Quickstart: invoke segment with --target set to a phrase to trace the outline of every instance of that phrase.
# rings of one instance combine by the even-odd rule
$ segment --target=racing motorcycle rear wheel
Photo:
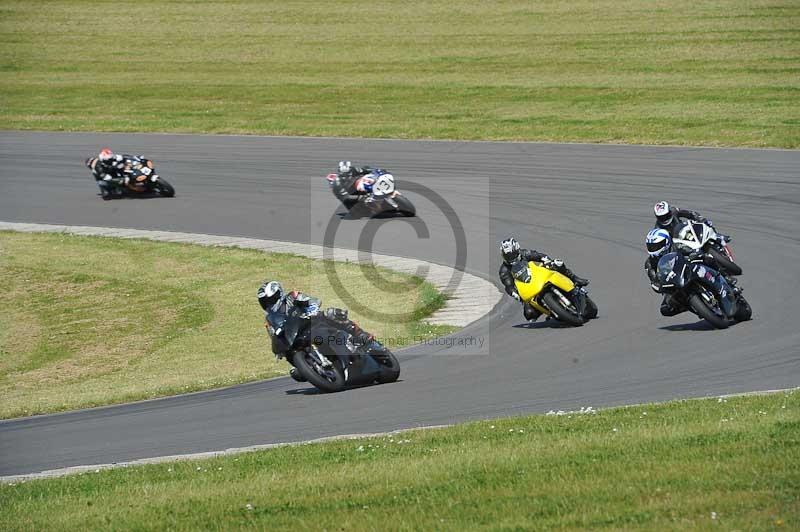
[[[394,382],[398,380],[400,373],[400,366],[398,361],[394,355],[386,349],[384,352],[378,355],[373,355],[373,357],[381,367],[381,375],[376,379],[381,384]]]
[[[731,260],[725,252],[720,250],[713,246],[709,246],[708,249],[709,254],[713,257],[720,269],[724,270],[728,273],[737,276],[742,274],[742,268]]]
[[[401,195],[397,195],[394,200],[397,205],[397,211],[404,216],[408,217],[412,217],[416,215],[416,210],[414,206],[406,197]]]
[[[561,300],[562,296],[551,290],[546,293],[542,296],[542,300],[546,307],[550,310],[554,317],[563,322],[575,326],[580,326],[584,324],[584,319],[578,315],[577,310],[572,303],[568,308]]]
[[[159,177],[155,187],[157,191],[161,196],[166,197],[175,197],[175,189],[164,179]]]
[[[306,351],[298,351],[294,356],[292,361],[296,369],[313,385],[324,392],[334,392],[341,391],[345,386],[345,380],[341,365],[338,359],[334,360],[331,366],[323,367],[319,365],[311,354]]]
[[[747,321],[752,318],[752,310],[748,302],[740,295],[737,301],[737,310],[734,318],[736,322]]]
[[[707,321],[713,326],[718,329],[724,329],[728,328],[730,324],[728,319],[709,305],[701,295],[694,293],[689,298],[689,303],[694,312],[699,316]]]

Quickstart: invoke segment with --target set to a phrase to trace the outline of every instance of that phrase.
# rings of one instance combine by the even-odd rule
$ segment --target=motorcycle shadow
[[[669,325],[660,327],[661,330],[674,331],[714,331],[718,330],[709,323],[704,320],[701,320],[696,322]]]
[[[134,200],[145,199],[156,199],[160,198],[167,199],[172,199],[170,198],[166,198],[156,193],[143,193],[139,194],[132,194],[116,195],[104,201]],[[98,197],[102,199],[102,194],[97,194]]]
[[[528,322],[515,325],[511,326],[514,328],[527,329],[571,329],[576,327],[553,319],[549,320],[537,321],[533,323]]]
[[[305,388],[297,388],[285,391],[284,393],[288,395],[302,395],[306,396],[325,395],[331,395],[328,393],[324,392],[313,386],[309,385]],[[337,392],[330,392],[336,394],[337,394],[346,392],[357,389],[378,386],[389,384],[394,384],[392,383],[368,383],[366,384],[350,385]],[[394,382],[403,382],[402,378]]]

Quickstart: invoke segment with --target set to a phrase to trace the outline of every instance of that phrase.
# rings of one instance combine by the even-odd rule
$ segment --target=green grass
[[[284,254],[265,254],[257,251],[107,238],[0,232],[0,363],[0,419],[148,398],[222,386],[286,374],[287,364],[273,360],[262,311],[254,295],[263,280],[269,277],[321,298],[324,306],[345,306],[326,279],[324,263]],[[377,321],[369,315],[350,314],[365,329],[396,346],[450,332],[455,327],[426,325],[420,321],[445,303],[432,286],[402,274],[355,265],[336,263],[338,277],[351,293],[370,293],[370,306],[383,311],[390,306],[399,313],[407,312],[413,317],[406,323]],[[406,289],[399,293],[379,290],[370,281],[376,273]]]
[[[86,1],[27,2],[6,0],[0,8],[0,129],[198,132],[414,138],[489,139],[800,147],[800,3],[783,0],[687,0],[671,2],[613,0],[456,2],[440,0],[417,2],[339,0],[335,2],[235,0],[222,2]]]
[[[800,392],[771,395],[691,401],[629,407],[582,415],[540,416],[476,422],[440,430],[413,431],[390,436],[287,447],[209,460],[165,463],[0,486],[0,530],[199,530],[309,530],[549,530],[798,530],[800,518]]]

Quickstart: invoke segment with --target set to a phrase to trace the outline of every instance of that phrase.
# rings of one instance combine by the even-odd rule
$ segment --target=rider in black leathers
[[[357,191],[355,186],[357,179],[372,172],[373,168],[369,166],[364,166],[360,167],[352,165],[349,161],[340,161],[338,164],[338,171],[335,178],[330,182],[334,194],[348,210],[354,206],[365,193]]]
[[[562,259],[552,259],[547,255],[538,251],[520,248],[519,243],[513,238],[507,238],[501,244],[501,252],[503,259],[499,272],[500,279],[508,295],[521,302],[521,300],[516,288],[511,268],[515,262],[522,260],[526,262],[533,261],[547,268],[561,273],[567,277],[579,288],[588,285],[589,281],[574,274],[564,263]],[[524,317],[528,320],[535,320],[542,314],[526,302],[523,308]]]
[[[269,319],[270,315],[281,314],[286,316],[295,308],[299,310],[305,318],[318,318],[333,322],[339,327],[351,334],[355,345],[365,345],[372,341],[373,337],[364,331],[355,323],[348,319],[348,311],[337,308],[329,308],[320,313],[321,301],[298,291],[285,292],[278,281],[266,281],[260,287],[257,295],[259,302],[266,314],[266,325],[270,333],[272,351],[276,356],[285,357],[291,364],[293,359],[290,353],[305,346],[289,345],[280,337],[281,331],[275,331]],[[306,382],[305,378],[293,366],[290,370],[290,377],[299,382]]]

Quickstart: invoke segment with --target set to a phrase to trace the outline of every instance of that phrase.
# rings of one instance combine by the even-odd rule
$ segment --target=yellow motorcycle
[[[572,281],[564,275],[556,271],[545,268],[532,261],[528,262],[518,261],[511,268],[517,290],[522,302],[529,304],[541,313],[571,325],[580,326],[590,319],[596,318],[598,310],[596,305],[583,287],[577,289]]]

